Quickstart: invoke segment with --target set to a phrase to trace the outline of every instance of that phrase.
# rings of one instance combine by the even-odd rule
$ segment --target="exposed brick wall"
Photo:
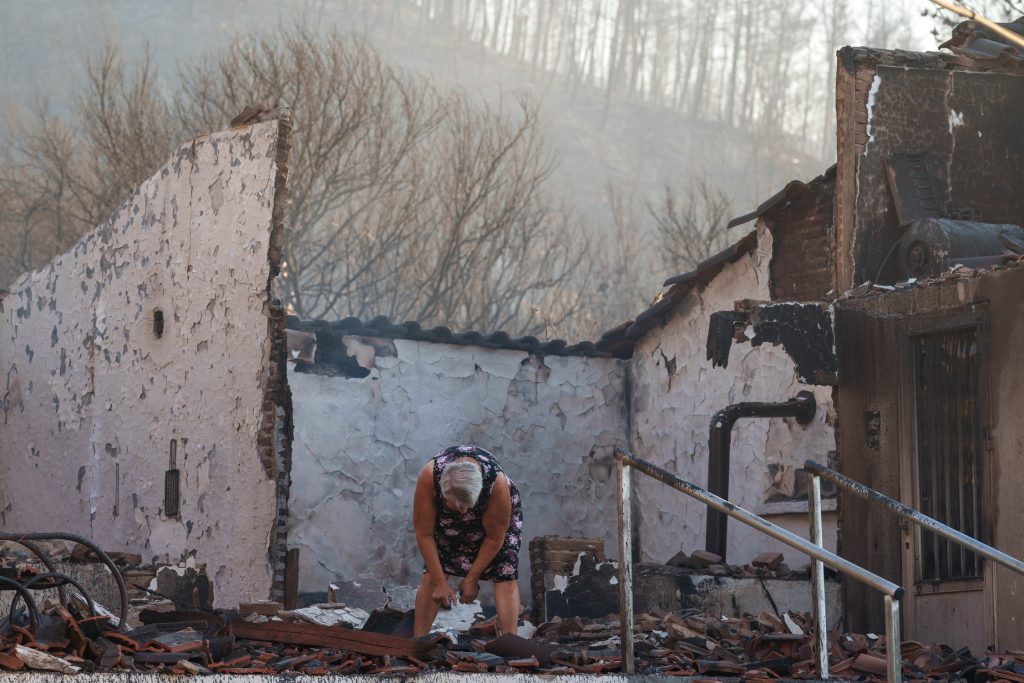
[[[833,287],[833,268],[830,245],[833,226],[833,205],[835,182],[833,177],[809,185],[806,191],[792,203],[776,208],[764,215],[763,219],[773,236],[773,252],[770,268],[770,291],[773,300],[794,301],[820,301],[828,298],[828,293]]]
[[[276,505],[275,522],[270,538],[268,557],[272,570],[271,598],[284,602],[286,598],[289,511],[288,506],[291,482],[293,427],[292,402],[287,373],[287,335],[284,309],[278,299],[272,297],[268,304],[268,334],[271,344],[268,372],[262,407],[261,431],[258,437],[261,461],[269,477],[275,480]],[[278,274],[282,258],[284,211],[289,199],[287,183],[292,127],[290,114],[286,112],[279,119],[275,161],[277,171],[268,254],[271,276]]]
[[[270,384],[273,388],[273,394],[269,390],[266,396],[271,405],[264,405],[264,410],[273,413],[271,448],[274,460],[276,499],[276,513],[274,529],[271,535],[271,544],[268,550],[273,573],[271,597],[279,601],[285,601],[286,569],[286,560],[288,549],[288,538],[287,533],[289,520],[288,505],[291,482],[293,428],[291,392],[287,381],[287,343],[284,322],[286,313],[276,299],[270,304],[270,321],[272,345],[272,355],[270,363]]]

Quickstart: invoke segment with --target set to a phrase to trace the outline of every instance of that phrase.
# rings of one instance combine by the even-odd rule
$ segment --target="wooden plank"
[[[253,623],[237,620],[229,622],[230,631],[238,638],[265,641],[295,645],[333,648],[359,654],[374,655],[390,655],[398,657],[414,656],[422,659],[429,658],[435,644],[430,641],[420,641],[367,632],[313,624],[281,622]]]
[[[299,548],[292,548],[287,551],[286,556],[284,591],[284,604],[286,609],[291,610],[296,609],[298,605],[299,554]]]

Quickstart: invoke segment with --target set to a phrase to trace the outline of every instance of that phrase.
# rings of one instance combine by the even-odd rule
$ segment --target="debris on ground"
[[[442,612],[430,637],[412,639],[413,611],[396,609],[389,603],[370,611],[335,601],[288,610],[276,601],[247,602],[230,611],[209,608],[212,591],[201,569],[186,565],[152,572],[157,590],[133,584],[124,621],[60,574],[46,574],[27,557],[17,556],[2,572],[21,592],[0,623],[0,669],[54,671],[66,674],[117,671],[138,671],[189,674],[411,674],[433,671],[564,674],[591,674],[618,671],[622,668],[617,602],[596,617],[557,617],[522,624],[515,633],[500,634],[495,616],[485,620],[479,602]],[[737,617],[708,614],[706,610],[648,608],[635,616],[635,671],[640,674],[698,676],[704,679],[737,678],[760,683],[777,678],[814,678],[812,620],[803,613],[769,611]],[[987,652],[977,657],[968,650],[908,641],[899,644],[905,679],[942,681],[1024,680],[1024,654]],[[551,537],[533,556],[549,581],[553,570],[568,574],[563,592],[611,583],[610,567],[598,542]],[[828,633],[830,674],[837,678],[878,681],[885,679],[888,642],[878,634]],[[680,567],[723,567],[720,557],[699,551],[676,554],[671,563]],[[780,553],[763,553],[746,572],[781,574],[788,571]],[[54,554],[90,559],[91,548],[55,546]],[[33,598],[23,587],[51,588],[46,597]],[[104,561],[117,578],[122,571],[108,553]],[[135,556],[118,555],[128,565],[136,562]],[[65,590],[53,598],[60,579]],[[340,593],[332,585],[331,598]]]
[[[412,613],[385,608],[362,618],[363,628],[357,630],[346,616],[361,612],[335,603],[285,611],[273,602],[246,603],[237,610],[144,610],[138,615],[143,625],[116,629],[110,616],[91,616],[84,601],[72,597],[65,606],[48,599],[40,601],[34,628],[23,607],[14,622],[1,623],[0,668],[11,670],[33,669],[64,672],[151,671],[174,673],[276,674],[288,671],[308,675],[378,673],[403,675],[440,670],[467,672],[605,673],[621,670],[618,617],[556,619],[521,632],[533,634],[532,639],[513,634],[497,635],[494,617],[422,639],[406,637]],[[785,678],[814,678],[812,624],[808,616],[791,612],[732,618],[689,613],[659,612],[635,615],[636,672],[645,674],[740,678],[751,681]],[[955,650],[941,644],[900,643],[905,678],[952,681],[1024,678],[1024,655],[987,653],[977,658],[965,649]],[[844,679],[881,680],[885,677],[887,643],[882,635],[829,633],[831,675]]]

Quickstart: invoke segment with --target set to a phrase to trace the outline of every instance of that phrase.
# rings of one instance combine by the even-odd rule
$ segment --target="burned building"
[[[290,385],[295,428],[288,542],[300,552],[299,590],[316,594],[332,582],[351,596],[354,587],[377,590],[417,581],[421,566],[409,523],[415,478],[426,459],[448,444],[473,443],[494,452],[523,495],[526,539],[547,535],[609,537],[615,526],[613,449],[627,447],[701,485],[708,480],[709,427],[716,412],[737,400],[783,401],[806,390],[815,396],[809,419],[742,420],[733,436],[733,500],[798,533],[806,528],[806,498],[800,468],[809,456],[825,464],[836,443],[831,422],[831,388],[801,382],[795,362],[780,348],[735,347],[729,367],[715,370],[704,349],[711,313],[739,298],[770,299],[774,230],[765,222],[743,240],[686,275],[670,280],[660,302],[594,343],[545,342],[498,333],[459,332],[385,320],[290,321]],[[707,514],[703,507],[653,481],[638,483],[636,543],[641,561],[662,564],[681,551],[704,550]],[[782,552],[792,569],[807,566],[806,557],[747,528],[736,524],[720,554],[731,564],[745,564],[766,551]],[[834,498],[826,501],[829,546],[835,547]],[[529,568],[525,554],[520,558],[522,593],[526,596]]]
[[[1018,176],[1024,160],[1024,139],[1019,130],[1024,108],[1024,66],[1018,53],[965,25],[951,43],[955,54],[910,54],[847,48],[839,54],[838,99],[839,123],[836,213],[837,290],[842,292],[869,280],[882,287],[862,288],[835,303],[840,382],[838,389],[839,467],[844,473],[963,532],[1018,557],[1024,554],[1017,528],[1014,480],[1022,433],[1014,408],[1020,393],[1023,269],[1016,266],[1024,247],[1024,199]],[[907,587],[906,632],[920,639],[940,638],[973,646],[1022,647],[1019,576],[851,496],[841,497],[841,553]],[[878,604],[852,584],[847,587],[847,608],[852,627],[878,622]]]
[[[826,305],[835,327],[823,335],[794,319],[787,322],[793,357],[835,344],[836,468],[843,473],[962,532],[1018,557],[1024,553],[1016,528],[1013,481],[1021,434],[1011,406],[1020,394],[1018,343],[1024,275],[1020,262],[1024,247],[1024,202],[1018,188],[1024,141],[1018,130],[1024,102],[1024,68],[1019,51],[967,21],[947,44],[955,54],[845,48],[838,53],[837,97],[838,159],[836,167],[807,186],[794,182],[748,217],[771,221],[788,214],[810,232],[790,242],[779,258],[782,285],[794,301]],[[841,490],[838,497],[840,555],[907,588],[904,635],[918,639],[968,644],[976,650],[1021,646],[1018,575],[901,519],[880,506]],[[881,629],[882,601],[871,589],[849,579],[844,582],[847,625],[854,629]],[[738,306],[720,312],[724,323],[757,328],[757,307]],[[709,341],[709,349],[729,346],[727,335]],[[805,188],[825,181],[831,188],[807,195]],[[1007,25],[1019,33],[1024,24]]]
[[[688,273],[669,278],[652,306],[591,344],[422,327],[414,322],[288,320],[270,292],[280,257],[289,129],[287,116],[201,137],[185,145],[104,224],[42,270],[24,275],[0,302],[1,522],[18,530],[68,529],[159,563],[191,562],[206,567],[218,604],[325,591],[398,591],[421,571],[409,521],[415,475],[433,453],[450,444],[472,442],[496,453],[523,493],[528,539],[544,535],[610,537],[615,527],[613,450],[623,447],[796,533],[807,533],[805,462],[826,465],[1017,556],[1014,456],[1024,438],[1012,412],[1019,390],[1024,199],[1017,188],[1024,138],[1016,130],[1024,105],[1024,66],[1017,52],[969,29],[959,28],[952,55],[844,48],[837,57],[838,161],[816,179],[792,182],[733,226],[755,221],[753,231]],[[900,522],[887,511],[840,491],[825,498],[825,547],[908,588],[906,636],[1020,648],[1018,576]],[[712,548],[728,563],[742,564],[767,551],[780,552],[794,569],[807,559],[743,525],[731,525],[657,482],[641,480],[635,488],[633,541],[637,559],[661,564],[680,552]],[[880,630],[881,598],[849,580],[844,584],[847,628]]]

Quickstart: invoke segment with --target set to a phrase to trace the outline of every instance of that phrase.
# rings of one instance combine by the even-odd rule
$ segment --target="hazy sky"
[[[147,44],[162,70],[172,73],[175,65],[230,40],[231,36],[257,29],[272,30],[282,18],[301,14],[320,27],[359,28],[350,16],[347,0],[290,0],[286,4],[269,0],[31,0],[0,0],[0,108],[6,109],[15,103],[26,104],[39,95],[59,101],[66,96],[67,86],[80,82],[84,74],[81,63],[84,56],[94,52],[108,40],[123,46],[126,56],[137,56]],[[929,21],[920,17],[920,10],[933,5],[926,0],[875,0],[871,2],[850,2],[848,12],[862,21],[867,12],[881,10],[892,16],[894,26],[890,39],[900,43],[874,46],[910,49],[934,49]],[[862,44],[863,30],[855,30],[843,43]]]
[[[653,194],[667,182],[684,183],[695,168],[712,176],[710,180],[729,194],[738,210],[754,206],[793,177],[808,179],[823,171],[833,158],[826,140],[783,161],[773,160],[764,168],[745,162],[749,140],[720,140],[682,119],[682,111],[658,113],[648,106],[630,108],[626,100],[606,123],[599,91],[587,102],[563,92],[560,79],[537,78],[531,69],[488,58],[486,70],[479,49],[451,49],[443,36],[421,33],[414,44],[372,26],[368,32],[386,58],[405,68],[430,72],[439,84],[458,86],[490,98],[525,89],[543,99],[547,146],[561,160],[556,179],[566,184],[583,212],[600,211],[606,182],[634,182],[641,193]],[[119,46],[127,62],[138,60],[148,46],[164,84],[172,87],[179,66],[213,51],[254,30],[271,31],[298,16],[320,29],[366,30],[366,14],[359,8],[376,6],[374,0],[177,0],[0,0],[0,118],[5,119],[45,98],[55,112],[66,114],[85,77],[84,60],[97,54],[107,41]],[[928,21],[919,14],[932,4],[925,0],[843,0],[852,24],[838,43],[918,50],[935,48]],[[827,58],[829,47],[795,43],[793,49],[805,49],[800,64]],[[832,105],[820,88],[810,118],[823,120],[825,108]],[[825,0],[803,0],[816,14],[801,19],[817,23]],[[760,8],[791,0],[756,0]],[[818,41],[825,33],[814,28],[810,34]],[[727,49],[730,43],[720,36],[718,48]],[[820,137],[821,125],[809,129]],[[4,139],[4,126],[0,126],[0,144]]]

